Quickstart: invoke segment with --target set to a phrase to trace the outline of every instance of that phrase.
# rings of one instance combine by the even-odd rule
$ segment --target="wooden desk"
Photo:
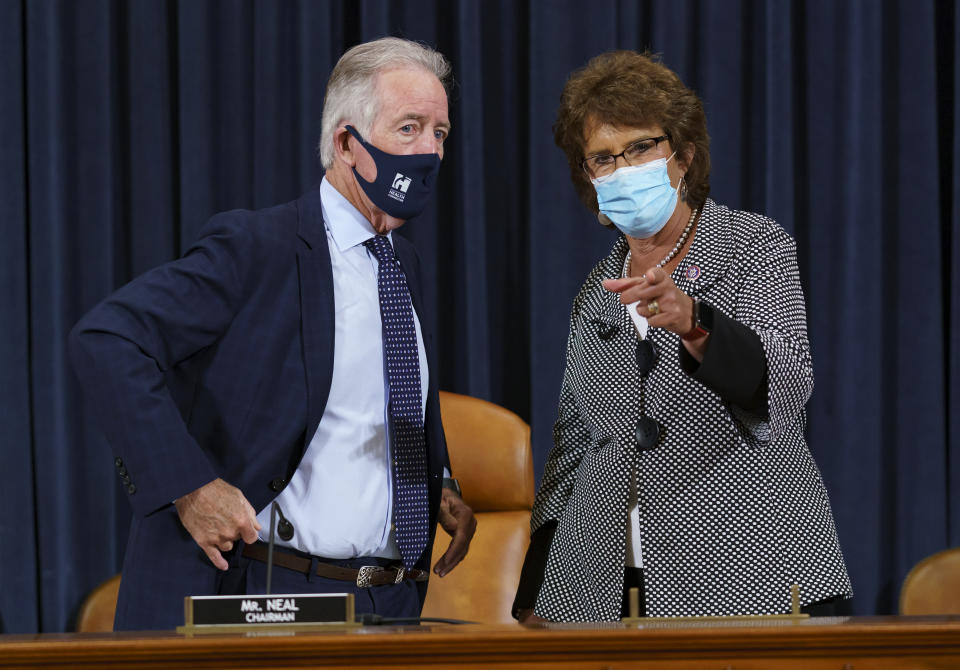
[[[62,667],[103,669],[121,667],[181,668],[248,667],[264,668],[311,667],[356,669],[367,667],[395,668],[454,667],[459,669],[502,668],[625,668],[761,670],[796,667],[805,670],[895,670],[960,668],[960,617],[815,618],[800,622],[770,622],[765,625],[720,622],[709,625],[669,623],[630,628],[618,625],[553,625],[541,628],[507,625],[392,627],[368,627],[347,632],[241,635],[204,635],[186,638],[171,632],[155,633],[0,635],[0,667]]]

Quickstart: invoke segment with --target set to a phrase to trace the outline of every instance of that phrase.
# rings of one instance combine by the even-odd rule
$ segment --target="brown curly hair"
[[[674,72],[662,64],[655,55],[630,51],[613,51],[594,57],[582,68],[573,72],[565,85],[553,130],[555,142],[566,154],[573,183],[581,200],[596,214],[598,207],[594,187],[581,167],[586,139],[584,135],[588,123],[608,124],[618,127],[662,126],[678,156],[687,162],[687,149],[691,144],[695,150],[684,179],[687,189],[687,202],[694,208],[701,206],[709,193],[709,176],[710,170],[709,139],[702,102],[694,92],[685,86]]]

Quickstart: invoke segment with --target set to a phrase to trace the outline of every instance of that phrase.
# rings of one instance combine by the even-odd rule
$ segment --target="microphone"
[[[355,620],[362,625],[395,625],[429,623],[443,623],[456,625],[469,624],[477,624],[478,622],[463,620],[446,618],[428,617],[384,617],[380,615],[372,613],[360,613],[355,615]]]
[[[272,577],[274,542],[274,531],[284,541],[290,541],[294,536],[294,527],[292,523],[284,517],[277,502],[275,501],[271,503],[270,526],[267,562],[266,591],[266,596],[271,594]],[[276,516],[279,516],[280,522],[276,523]]]
[[[292,523],[285,518],[279,506],[276,502],[272,502],[273,506],[276,510],[279,518],[279,522],[277,525],[277,533],[280,539],[284,541],[290,541],[294,536],[294,527]]]

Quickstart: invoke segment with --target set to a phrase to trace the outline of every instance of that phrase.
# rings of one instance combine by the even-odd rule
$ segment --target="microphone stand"
[[[267,570],[266,583],[266,596],[271,594],[273,560],[275,523],[278,504],[274,501],[271,505],[269,538],[268,545]]]
[[[274,500],[271,504],[270,523],[267,563],[266,595],[271,595],[273,559],[275,539],[275,532],[282,541],[288,542],[293,539],[295,532],[293,524],[286,519],[278,503]],[[279,516],[279,524],[275,521]]]

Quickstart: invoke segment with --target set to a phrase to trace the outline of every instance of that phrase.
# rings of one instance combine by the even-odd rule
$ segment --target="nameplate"
[[[355,621],[354,595],[347,593],[329,594],[296,594],[225,596],[194,596],[185,598],[185,626],[177,628],[178,632],[221,632],[284,628],[295,629],[322,626],[341,627],[358,625]]]

